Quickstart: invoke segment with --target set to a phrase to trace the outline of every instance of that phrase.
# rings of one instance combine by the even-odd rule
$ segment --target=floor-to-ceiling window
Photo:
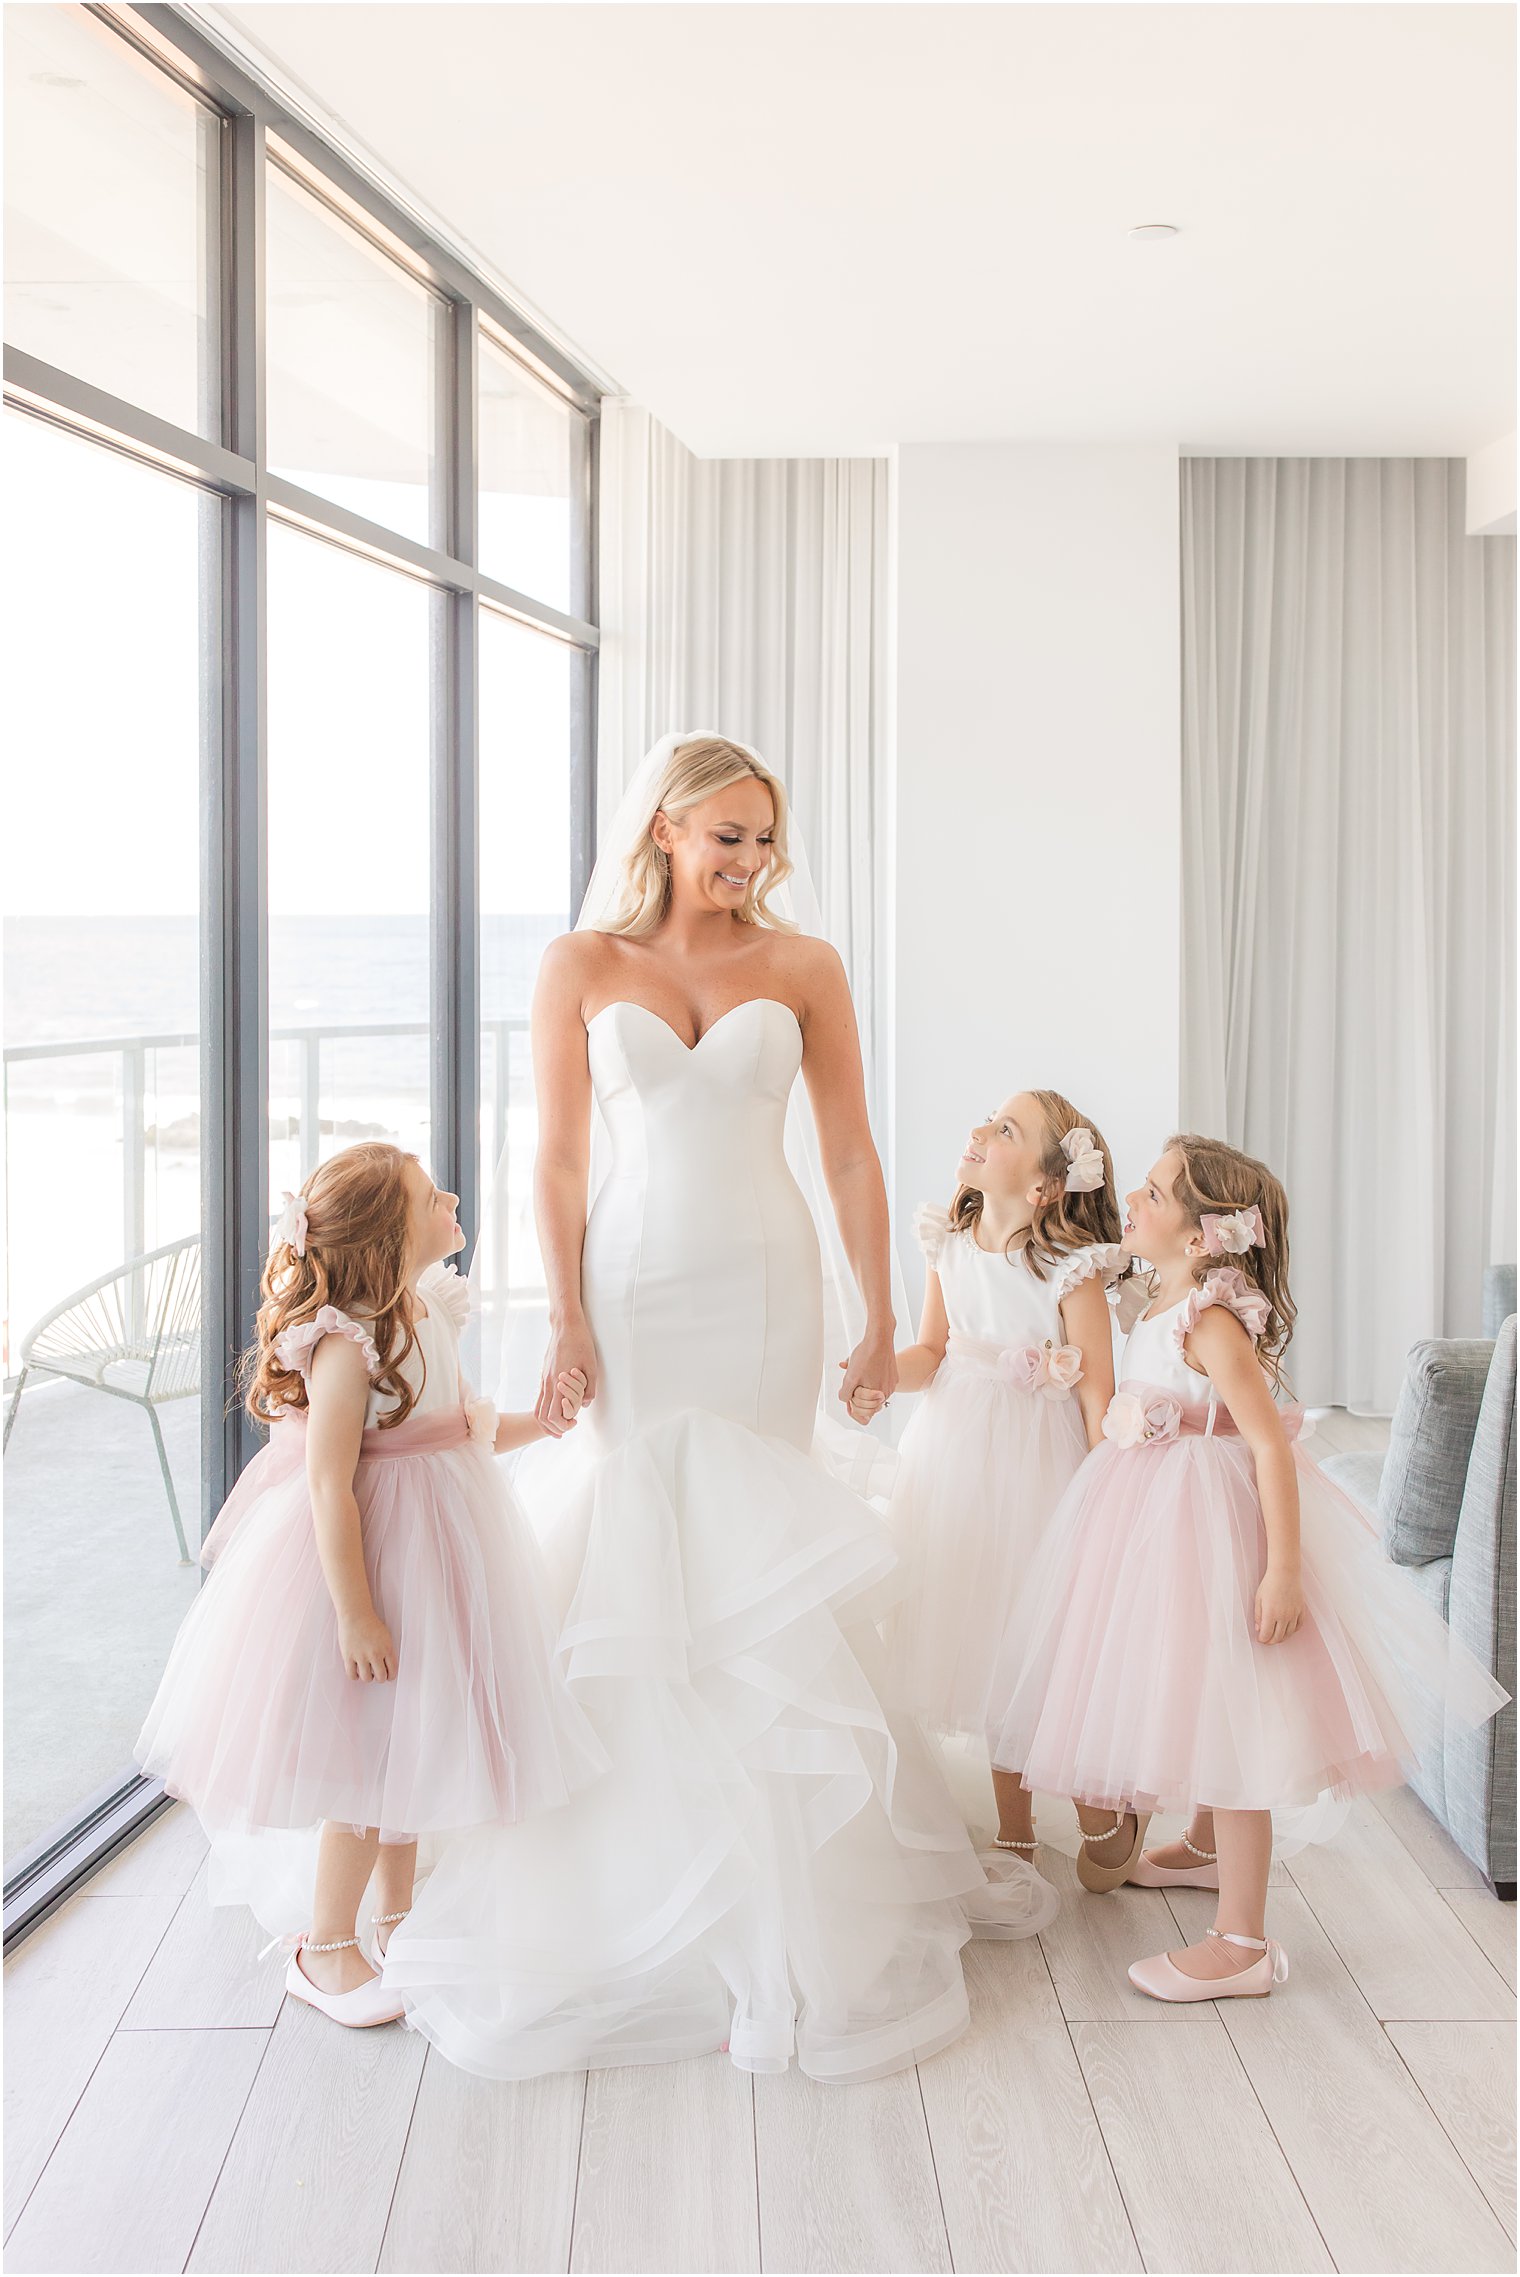
[[[197,1588],[199,1537],[255,1442],[233,1403],[229,1364],[248,1338],[272,1209],[314,1164],[353,1138],[378,1133],[419,1151],[474,1215],[503,1144],[514,1208],[526,1193],[533,1134],[524,1037],[538,955],[572,908],[589,854],[595,644],[592,481],[596,391],[557,348],[191,26],[114,10],[47,4],[6,12],[6,466],[9,517],[5,619],[4,1365],[6,1430],[6,1929],[21,1929],[157,1802],[129,1755],[172,1633]],[[500,1293],[527,1318],[542,1292],[532,1231],[514,1219]]]

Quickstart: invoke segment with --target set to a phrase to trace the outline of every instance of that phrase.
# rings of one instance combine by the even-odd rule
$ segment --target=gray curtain
[[[1514,1005],[1515,539],[1465,536],[1463,463],[1440,460],[1196,460],[1182,462],[1184,1122],[1261,1155],[1285,1181],[1291,1203],[1292,1283],[1302,1319],[1288,1365],[1300,1397],[1379,1413],[1392,1409],[1409,1345],[1423,1336],[1478,1333],[1482,1266],[1515,1256]]]

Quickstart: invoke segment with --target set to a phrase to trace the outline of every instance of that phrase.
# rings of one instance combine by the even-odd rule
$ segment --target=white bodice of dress
[[[416,1342],[401,1365],[401,1372],[416,1396],[410,1413],[413,1418],[458,1408],[465,1396],[459,1364],[459,1336],[469,1305],[467,1287],[456,1272],[442,1264],[427,1268],[418,1281],[418,1293],[427,1309],[415,1319]],[[373,1428],[396,1403],[393,1395],[372,1386],[366,1408],[366,1428]]]
[[[588,1062],[610,1156],[589,1214],[582,1258],[582,1294],[602,1365],[597,1397],[587,1412],[587,1441],[602,1451],[658,1419],[689,1411],[713,1413],[803,1447],[810,1444],[824,1359],[819,1241],[809,1207],[788,1165],[784,1143],[788,1099],[802,1062],[802,1033],[794,1010],[777,1000],[756,997],[729,1010],[690,1047],[663,1018],[642,1005],[622,1000],[605,1007],[588,1022]]]
[[[1224,1265],[1207,1273],[1201,1286],[1179,1302],[1138,1321],[1126,1341],[1118,1373],[1118,1385],[1145,1385],[1168,1392],[1186,1407],[1217,1406],[1217,1395],[1208,1375],[1190,1365],[1182,1347],[1201,1313],[1216,1304],[1232,1312],[1254,1339],[1262,1335],[1268,1320],[1267,1299],[1234,1267]]]
[[[1117,1374],[1118,1384],[1144,1384],[1170,1392],[1187,1406],[1208,1402],[1213,1394],[1209,1377],[1189,1365],[1181,1351],[1177,1334],[1178,1319],[1189,1299],[1184,1300],[1136,1323],[1125,1342]]]
[[[1070,1278],[1058,1270],[1047,1270],[1045,1279],[1038,1279],[1021,1257],[983,1250],[971,1229],[946,1234],[937,1263],[950,1334],[1008,1348],[1064,1341],[1060,1305]]]
[[[1031,1272],[1022,1255],[983,1249],[973,1228],[953,1229],[945,1209],[927,1204],[918,1213],[918,1234],[928,1260],[939,1276],[950,1336],[1011,1350],[1065,1341],[1061,1312],[1062,1300],[1081,1282],[1096,1273],[1107,1277],[1118,1269],[1122,1257],[1117,1245],[1093,1245],[1046,1267],[1043,1279]]]

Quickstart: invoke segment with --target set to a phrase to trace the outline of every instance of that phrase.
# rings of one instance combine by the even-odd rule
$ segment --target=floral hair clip
[[[1204,1250],[1209,1256],[1242,1255],[1251,1248],[1264,1246],[1264,1225],[1259,1207],[1253,1205],[1230,1213],[1204,1213],[1200,1221]]]
[[[304,1197],[287,1191],[283,1193],[284,1208],[272,1228],[271,1246],[280,1243],[288,1245],[300,1259],[305,1257],[309,1232],[307,1211]]]
[[[1068,1162],[1064,1185],[1066,1192],[1084,1192],[1096,1190],[1104,1184],[1106,1175],[1104,1158],[1095,1141],[1092,1130],[1078,1124],[1060,1140],[1060,1147]]]

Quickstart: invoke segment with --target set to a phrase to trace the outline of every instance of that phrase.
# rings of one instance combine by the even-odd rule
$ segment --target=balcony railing
[[[142,1255],[148,1247],[149,1068],[152,1053],[199,1049],[199,1032],[167,1030],[106,1037],[71,1037],[5,1047],[3,1054],[4,1108],[8,1132],[13,1068],[52,1060],[113,1059],[117,1064],[118,1133],[121,1149],[122,1260]],[[271,1028],[270,1046],[294,1045],[299,1055],[293,1135],[297,1139],[300,1182],[320,1161],[322,1112],[321,1054],[328,1043],[398,1041],[430,1036],[428,1021],[347,1023]],[[511,1039],[529,1032],[526,1014],[481,1021],[481,1039],[492,1047],[483,1067],[487,1178],[509,1143]],[[12,1335],[23,1333],[30,1322],[12,1319]],[[114,1255],[99,1260],[101,1270],[119,1261]],[[526,1287],[512,1294],[530,1297],[534,1291]]]

